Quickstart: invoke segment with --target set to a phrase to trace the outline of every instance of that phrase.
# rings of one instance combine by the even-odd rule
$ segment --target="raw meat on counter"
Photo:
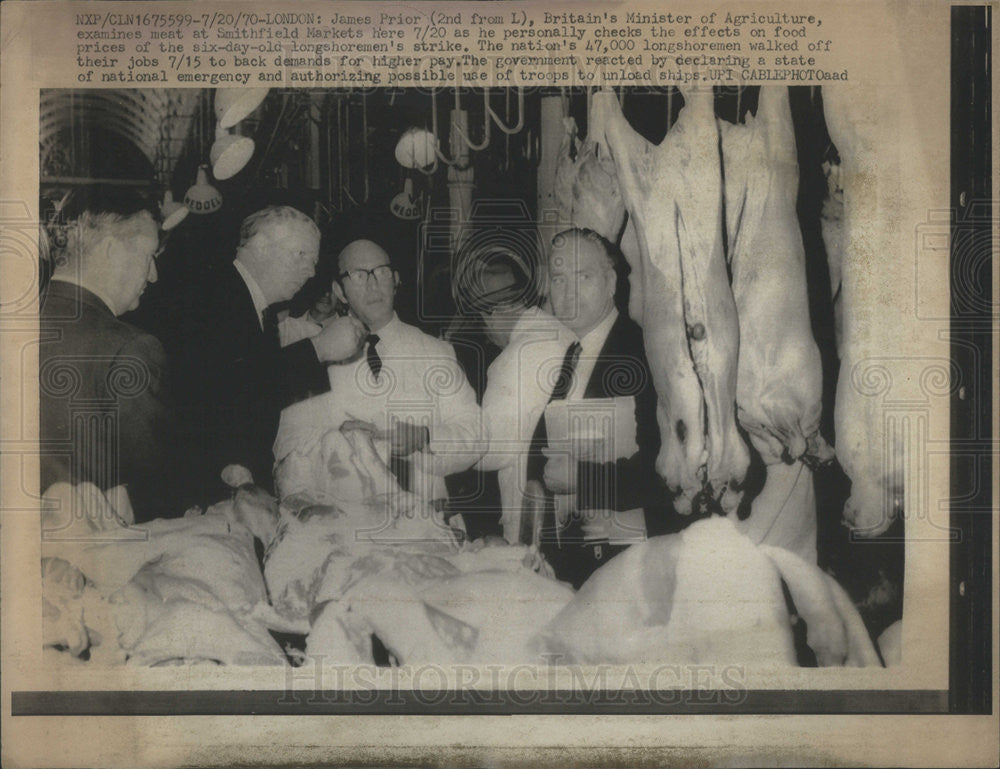
[[[65,649],[75,657],[85,653],[95,664],[129,664],[152,665],[209,660],[226,664],[285,664],[283,652],[267,631],[272,616],[254,548],[254,537],[272,537],[278,514],[272,499],[253,487],[240,487],[231,499],[214,506],[203,514],[193,514],[180,519],[152,521],[141,526],[129,526],[94,486],[56,484],[46,492],[42,545],[45,645]]]
[[[831,577],[788,551],[771,546],[757,546],[739,532],[731,519],[718,516],[696,522],[679,534],[656,537],[632,547],[595,572],[565,608],[540,634],[538,646],[568,662],[583,664],[657,662],[684,663],[743,663],[764,666],[796,665],[796,657],[790,620],[782,588],[782,579],[788,587],[797,613],[808,625],[807,641],[821,666],[880,666],[880,661],[861,618],[843,590]]]

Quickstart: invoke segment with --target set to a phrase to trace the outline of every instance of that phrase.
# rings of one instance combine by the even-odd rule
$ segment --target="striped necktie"
[[[368,337],[368,345],[366,355],[368,365],[376,381],[378,380],[383,365],[382,360],[377,351],[376,346],[380,340],[379,336],[371,333]]]

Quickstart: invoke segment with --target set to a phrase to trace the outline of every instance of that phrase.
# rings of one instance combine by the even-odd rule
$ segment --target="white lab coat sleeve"
[[[511,356],[509,347],[496,358],[487,371],[487,382],[482,405],[483,419],[488,431],[489,442],[487,450],[477,466],[484,471],[497,471],[516,465],[519,452],[526,450],[521,445],[521,427],[517,418],[519,411],[518,395],[519,385],[516,368],[510,365]]]
[[[436,402],[435,418],[430,430],[430,441],[428,448],[432,459],[433,475],[442,476],[468,469],[479,460],[488,445],[489,435],[475,393],[458,363],[451,345],[444,344],[441,349],[435,351],[434,369],[426,376],[425,383]]]

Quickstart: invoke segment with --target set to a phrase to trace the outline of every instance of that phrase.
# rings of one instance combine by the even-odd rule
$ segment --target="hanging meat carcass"
[[[712,90],[685,89],[685,107],[661,145],[651,145],[630,127],[613,92],[601,91],[593,96],[590,139],[603,136],[618,172],[618,181],[639,243],[640,263],[631,265],[642,281],[642,301],[634,312],[643,327],[646,348],[659,401],[658,414],[662,446],[656,469],[678,495],[674,503],[680,513],[690,512],[695,496],[707,489],[727,513],[735,511],[742,497],[741,487],[749,462],[749,453],[737,429],[735,409],[739,342],[738,319],[723,249],[722,215],[723,189]]]
[[[592,229],[614,244],[627,217],[614,162],[611,157],[599,125],[597,131],[592,130],[582,145],[577,138],[577,126],[573,118],[564,118],[564,125],[566,129],[557,164],[554,191],[561,221],[569,226]],[[629,314],[638,322],[642,323],[643,289],[643,266],[633,219],[629,218],[619,245],[630,266]],[[594,126],[595,116],[592,108],[588,116],[588,124]]]
[[[818,432],[822,406],[822,369],[819,351],[811,332],[803,244],[796,209],[799,178],[794,131],[786,87],[762,86],[755,118],[747,114],[746,125],[733,125],[720,120],[725,178],[726,220],[733,291],[739,318],[740,344],[736,400],[739,420],[767,465],[804,456],[824,462],[832,459],[832,452]]]
[[[843,325],[835,409],[836,451],[839,462],[851,480],[851,495],[844,507],[844,518],[861,536],[876,536],[885,531],[903,508],[903,425],[890,419],[882,408],[881,399],[867,391],[870,376],[882,377],[880,358],[900,342],[890,335],[900,333],[897,324],[887,323],[884,311],[895,304],[892,293],[897,282],[902,202],[898,166],[890,158],[891,151],[880,138],[879,95],[872,90],[842,86],[823,89],[824,114],[829,133],[841,158],[840,182],[844,193],[844,217],[840,264]]]
[[[827,185],[827,193],[822,205],[820,222],[822,237],[827,257],[834,314],[835,334],[837,348],[839,352],[843,343],[843,305],[841,293],[842,280],[841,271],[841,262],[843,251],[844,192],[841,182],[841,165],[838,158],[829,158],[823,162],[822,169]]]
[[[558,207],[560,220],[574,227],[591,229],[611,242],[615,243],[625,215],[625,205],[618,185],[616,168],[599,136],[593,137],[589,136],[582,143],[577,140],[577,123],[571,118],[564,118],[565,133],[556,170],[554,194]]]

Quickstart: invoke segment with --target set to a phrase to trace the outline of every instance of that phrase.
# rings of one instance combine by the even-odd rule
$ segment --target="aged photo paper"
[[[996,283],[997,216],[992,73],[996,2],[588,2],[256,2],[9,0],[0,9],[0,597],[2,616],[2,759],[5,766],[445,765],[450,766],[842,765],[980,766],[998,759]]]

